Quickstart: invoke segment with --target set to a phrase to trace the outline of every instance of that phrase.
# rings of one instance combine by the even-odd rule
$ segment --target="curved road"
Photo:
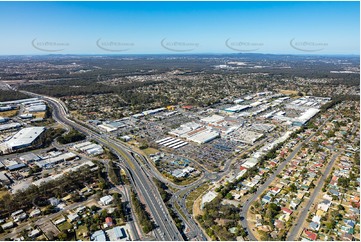
[[[168,241],[175,240],[179,241],[183,239],[170,216],[166,207],[162,200],[158,191],[153,183],[146,174],[143,169],[138,163],[131,152],[119,142],[111,138],[109,138],[105,135],[100,135],[68,118],[69,116],[66,109],[61,102],[54,98],[27,92],[24,92],[30,95],[38,97],[48,102],[52,106],[54,119],[65,126],[67,125],[81,132],[91,136],[95,140],[112,150],[118,157],[122,158],[129,174],[134,187],[137,191],[139,196],[143,197],[157,227],[154,231],[157,240],[166,240]]]

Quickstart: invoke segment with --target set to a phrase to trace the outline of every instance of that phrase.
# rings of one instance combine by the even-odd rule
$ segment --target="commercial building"
[[[103,146],[97,145],[94,147],[86,150],[85,153],[91,156],[93,156],[100,155],[104,153],[104,151],[102,147]]]
[[[87,142],[80,143],[76,145],[73,146],[74,149],[79,151],[84,152],[89,155],[93,156],[103,154],[104,152],[104,150],[101,145],[100,145],[93,143],[87,141]]]
[[[26,166],[25,164],[21,163],[20,164],[17,160],[11,159],[6,159],[2,161],[1,162],[6,169],[10,171],[16,170],[22,168]]]
[[[32,112],[42,112],[46,111],[46,105],[44,104],[41,104],[37,105],[33,105],[26,108],[27,111],[31,113]]]
[[[11,181],[8,176],[7,176],[5,172],[0,172],[0,184],[4,185],[8,185],[11,184]]]
[[[34,238],[40,235],[41,234],[40,230],[36,229],[34,230],[32,230],[32,231],[28,233],[28,237],[30,238]]]
[[[256,124],[251,124],[253,125],[249,128],[256,131],[259,131],[264,133],[267,132],[270,132],[276,128],[276,126],[271,124],[267,124],[260,123]]]
[[[128,235],[127,234],[125,229],[122,227],[118,226],[106,231],[108,232],[107,233],[110,241],[128,241],[130,240]]]
[[[112,132],[118,130],[120,128],[126,127],[126,125],[122,122],[117,121],[113,122],[103,122],[102,124],[98,125],[99,128],[107,132]]]
[[[6,130],[13,129],[23,126],[19,123],[15,122],[16,123],[12,123],[0,125],[0,131],[4,131]]]
[[[8,105],[6,106],[2,106],[0,107],[0,111],[8,111],[13,109],[13,107]]]
[[[201,203],[201,209],[203,209],[205,204],[209,202],[210,202],[217,197],[217,194],[215,192],[211,191],[209,191],[209,192],[205,194],[202,198]]]
[[[73,149],[78,150],[81,148],[92,144],[91,142],[87,141],[86,142],[82,142],[77,144],[73,146]]]
[[[68,221],[71,222],[75,221],[75,220],[79,219],[79,215],[75,213],[72,213],[67,216],[68,217]]]
[[[13,222],[9,222],[7,223],[6,223],[2,225],[1,226],[3,230],[9,229],[14,227],[14,223]]]
[[[45,131],[45,127],[27,127],[29,128],[24,128],[18,132],[12,137],[7,141],[5,143],[8,148],[13,151],[16,150],[27,147],[31,146],[41,134]]]
[[[249,130],[244,128],[245,129],[240,129],[238,133],[237,131],[237,134],[233,133],[234,135],[230,138],[232,139],[249,145],[253,145],[257,140],[261,139],[265,135],[263,134]]]
[[[171,174],[173,174],[171,175],[177,178],[185,177],[190,173],[191,173],[196,170],[192,167],[188,167],[181,169],[177,169],[173,170]]]
[[[9,120],[8,118],[2,117],[0,115],[0,123],[3,123]]]
[[[33,118],[33,115],[28,113],[26,114],[19,115],[20,118],[23,119],[29,119]]]
[[[293,126],[294,125],[300,124],[302,125],[306,124],[308,121],[320,111],[320,109],[314,108],[310,108],[299,117],[295,119],[294,120]]]
[[[74,159],[77,155],[71,152],[68,152],[54,157],[50,157],[46,159],[38,161],[37,161],[34,163],[40,167],[46,168],[51,167],[58,163]]]
[[[219,132],[206,129],[206,130],[201,131],[193,135],[188,138],[186,138],[190,141],[192,141],[199,144],[203,144],[211,141],[214,139],[219,137],[220,135],[220,133]]]
[[[37,102],[40,100],[37,98],[30,98],[26,99],[22,99],[10,101],[2,102],[0,102],[0,105],[18,104],[22,104],[21,103],[25,104],[26,103]]]
[[[65,174],[69,172],[73,172],[76,171],[85,166],[93,167],[94,167],[94,169],[98,168],[93,166],[95,166],[95,164],[91,161],[87,161],[77,166],[70,168],[66,169],[61,173],[53,176],[45,177],[47,178],[42,178],[33,182],[32,184],[36,186],[40,186],[43,183],[47,183],[47,182],[55,180],[60,178]]]
[[[217,115],[211,115],[213,116],[206,117],[200,120],[203,122],[208,123],[216,123],[224,120],[225,118],[223,116]]]
[[[142,114],[147,115],[158,113],[166,110],[166,108],[156,108],[158,109],[146,110],[148,111],[143,111]]]
[[[106,241],[106,236],[104,231],[102,230],[97,230],[99,231],[95,231],[91,236],[91,240],[94,241]]]
[[[244,102],[244,99],[237,99],[233,101],[236,105],[237,104]]]
[[[109,195],[105,196],[100,198],[100,203],[105,206],[106,205],[108,205],[113,201],[113,197]]]
[[[131,137],[127,135],[125,135],[119,138],[121,139],[125,142],[127,142],[131,140]]]
[[[63,223],[67,220],[63,217],[53,222],[55,225],[58,225]]]
[[[170,131],[169,134],[174,135],[178,137],[187,137],[187,135],[188,133],[201,127],[201,125],[197,123],[193,122],[190,122],[183,124],[178,128]]]
[[[36,209],[34,210],[31,212],[30,212],[29,216],[31,217],[35,217],[41,215],[41,210],[40,209]]]
[[[248,158],[241,166],[247,169],[254,167],[258,162],[259,161],[255,158]]]
[[[102,123],[104,124],[98,125],[98,128],[107,132],[112,132],[117,130],[117,128],[105,123]]]
[[[248,109],[252,106],[248,105],[236,105],[225,109],[226,112],[229,112],[234,113],[243,111]]]
[[[26,163],[30,163],[35,161],[39,161],[40,159],[41,158],[37,155],[33,153],[30,153],[20,156],[20,160]]]

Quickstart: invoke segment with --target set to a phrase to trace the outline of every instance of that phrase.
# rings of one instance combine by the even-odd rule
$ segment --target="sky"
[[[45,54],[143,54],[238,53],[303,54],[360,54],[360,2],[0,2],[0,26],[1,34],[0,55]]]

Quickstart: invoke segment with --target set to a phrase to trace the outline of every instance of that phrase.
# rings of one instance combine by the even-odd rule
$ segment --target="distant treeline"
[[[0,90],[0,102],[11,101],[19,99],[22,99],[29,98],[29,96],[20,92],[15,91],[11,90]]]
[[[125,102],[117,104],[120,106],[134,105],[138,105],[155,102],[156,101],[162,101],[162,96],[153,96],[145,93],[137,92],[135,89],[139,87],[154,85],[162,82],[163,81],[158,81],[138,82],[123,84],[115,86],[104,85],[104,84],[93,82],[77,80],[73,80],[70,87],[70,83],[54,83],[43,85],[44,84],[26,85],[22,86],[21,88],[28,91],[40,94],[57,97],[61,97],[83,95],[111,94],[116,94],[120,95]]]
[[[49,82],[45,84],[24,85],[20,88],[30,91],[33,91],[37,93],[44,94],[57,97],[77,95],[101,94],[110,93],[123,94],[132,90],[139,87],[152,85],[157,84],[162,82],[160,81],[136,82],[117,85],[118,86],[111,86],[98,83],[94,80],[75,80],[57,81]]]
[[[337,104],[341,103],[343,101],[360,101],[360,96],[356,95],[335,95],[334,97],[333,95],[331,102],[329,102],[322,106],[321,109],[322,110],[324,111],[330,108],[331,108]]]

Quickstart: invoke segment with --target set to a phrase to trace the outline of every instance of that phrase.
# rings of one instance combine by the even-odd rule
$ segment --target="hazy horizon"
[[[360,51],[359,10],[360,2],[0,2],[0,24],[3,35],[0,47],[0,55],[30,55],[63,54],[88,55],[177,54],[221,54],[246,53],[290,55],[359,55]]]

